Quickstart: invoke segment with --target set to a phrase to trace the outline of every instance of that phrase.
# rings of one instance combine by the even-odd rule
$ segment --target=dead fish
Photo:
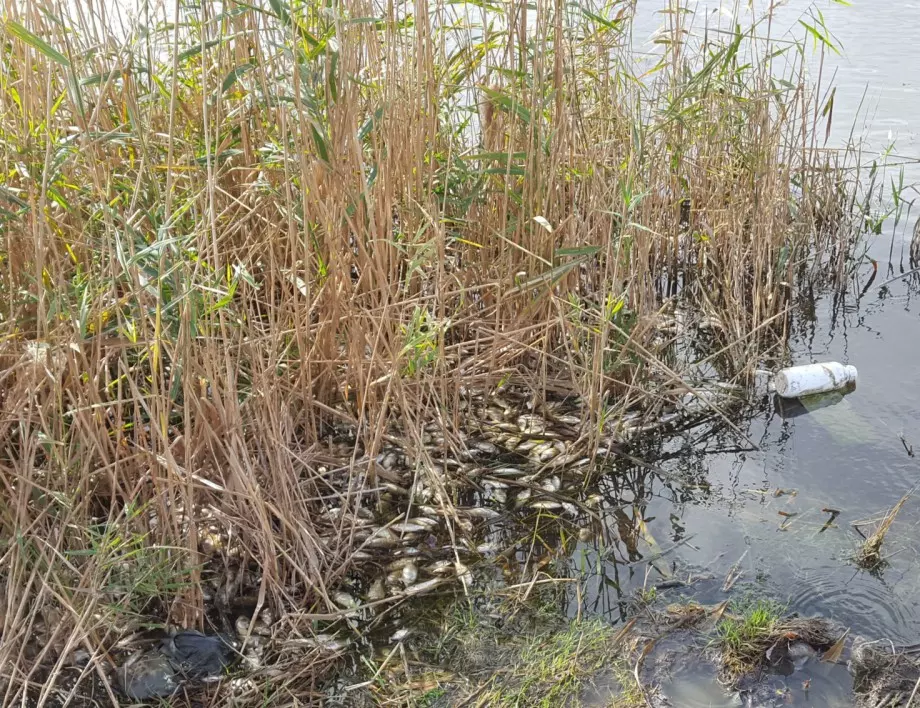
[[[383,578],[377,578],[371,585],[366,596],[369,601],[376,601],[386,599],[386,592],[385,583]]]
[[[340,591],[334,594],[332,599],[335,604],[344,609],[355,609],[359,604],[356,599],[346,592]]]
[[[400,571],[407,566],[415,563],[411,558],[405,557],[407,558],[401,558],[393,561],[386,566],[386,570],[389,572],[396,571]]]
[[[397,453],[393,451],[387,451],[380,454],[376,459],[376,463],[386,470],[390,470],[397,465],[399,457]]]
[[[448,560],[440,560],[433,563],[426,567],[427,572],[432,575],[444,575],[450,573],[454,568],[454,564]]]
[[[557,510],[562,508],[562,504],[560,502],[545,500],[543,501],[537,501],[530,504],[531,507],[538,510]]]
[[[390,482],[384,482],[380,485],[383,489],[397,495],[402,496],[408,496],[410,492],[406,489]]]
[[[514,434],[518,434],[521,432],[518,426],[512,423],[506,422],[496,422],[495,427],[504,432]]]
[[[410,563],[403,567],[401,574],[401,579],[404,585],[409,586],[413,584],[417,580],[418,574],[418,569],[415,563]]]
[[[518,417],[517,421],[518,427],[522,433],[527,435],[540,434],[545,432],[547,428],[547,422],[541,417],[534,414],[526,414]]]
[[[500,513],[492,509],[485,507],[472,507],[467,509],[458,510],[458,512],[470,517],[491,520],[500,516]]]
[[[430,530],[429,526],[413,522],[400,522],[390,525],[389,529],[397,533],[423,533]]]
[[[394,555],[402,557],[412,557],[420,555],[423,552],[416,546],[407,546],[394,552]]]
[[[544,455],[551,451],[553,457],[555,457],[558,453],[553,442],[542,442],[532,447],[530,451],[530,457],[542,460]]]
[[[501,546],[495,542],[487,542],[478,545],[475,550],[479,553],[483,555],[493,555],[497,553],[501,550]]]
[[[557,442],[552,444],[550,447],[540,453],[538,457],[540,462],[548,462],[565,453],[566,447],[561,443]]]
[[[559,477],[554,475],[545,480],[540,486],[546,491],[554,493],[559,491],[561,487],[561,481]]]
[[[526,476],[527,473],[519,468],[507,466],[489,470],[490,476],[501,477],[509,477],[518,478]]]
[[[499,422],[505,420],[505,411],[500,408],[493,406],[487,407],[485,412],[488,419],[495,422]]]
[[[507,501],[507,489],[492,489],[490,491],[489,498],[495,503],[500,505],[504,505]]]
[[[488,479],[483,481],[483,487],[487,489],[508,489],[510,485],[507,483],[499,480],[493,479]]]
[[[426,517],[415,517],[409,520],[409,524],[410,523],[425,527],[429,530],[433,530],[439,526],[439,520]]]
[[[407,628],[401,628],[395,632],[390,638],[390,643],[396,643],[400,642],[404,640],[411,634],[411,630]]]
[[[470,446],[478,452],[490,455],[497,455],[499,451],[498,447],[493,443],[486,441],[475,441]]]
[[[383,528],[379,528],[364,542],[364,546],[376,548],[391,548],[398,545],[398,539],[389,529]]]
[[[559,455],[549,462],[549,466],[555,469],[561,467],[566,467],[568,472],[574,472],[577,468],[585,466],[590,462],[590,458],[584,457],[580,457],[575,453],[566,452]]]
[[[533,491],[527,488],[520,491],[516,496],[516,500],[518,503],[522,503],[531,498]]]
[[[418,595],[432,590],[447,581],[441,578],[436,578],[412,585],[406,588],[405,593],[407,595]]]

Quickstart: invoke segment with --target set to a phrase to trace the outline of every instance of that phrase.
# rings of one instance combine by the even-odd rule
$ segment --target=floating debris
[[[858,566],[870,570],[874,570],[882,564],[881,547],[892,524],[903,506],[911,495],[908,491],[899,501],[883,518],[873,533],[865,541],[856,552],[855,561]],[[854,524],[858,532],[860,524]]]
[[[837,362],[826,362],[790,367],[779,371],[774,378],[774,383],[777,395],[784,398],[798,398],[842,389],[856,382],[858,375],[857,370],[854,366],[841,364]]]

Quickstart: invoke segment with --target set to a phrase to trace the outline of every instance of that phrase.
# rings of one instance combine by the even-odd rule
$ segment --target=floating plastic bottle
[[[777,395],[784,398],[798,398],[843,389],[855,383],[857,378],[857,370],[854,366],[841,364],[837,362],[825,362],[791,367],[784,369],[777,373],[774,379],[774,384]]]

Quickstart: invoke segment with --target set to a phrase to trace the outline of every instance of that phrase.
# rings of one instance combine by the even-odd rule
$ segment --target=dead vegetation
[[[864,541],[857,550],[854,559],[856,565],[866,570],[873,571],[877,570],[886,563],[881,552],[883,544],[891,526],[902,508],[911,495],[908,491],[880,520],[854,524],[855,528],[864,537]],[[871,534],[867,537],[863,534],[859,527],[863,525],[869,525],[876,524]]]
[[[417,542],[425,533],[410,511],[420,504],[452,541],[483,520],[457,511],[459,490],[477,457],[469,431],[498,430],[546,464],[557,454],[589,459],[632,412],[695,404],[731,422],[672,354],[676,336],[697,335],[724,379],[743,379],[757,358],[781,350],[793,284],[844,276],[862,208],[845,157],[819,147],[831,114],[804,76],[804,45],[772,45],[762,25],[701,38],[684,32],[684,13],[674,11],[660,63],[642,81],[630,47],[631,3],[613,1],[600,16],[546,3],[485,7],[485,19],[452,16],[452,5],[345,3],[334,8],[272,0],[267,4],[142,5],[134,22],[119,3],[12,3],[0,29],[0,565],[3,591],[0,666],[4,704],[47,699],[80,650],[90,657],[78,680],[118,702],[111,675],[119,640],[151,625],[208,626],[271,617],[270,639],[248,665],[257,678],[282,670],[277,701],[309,700],[332,652],[317,647],[315,623],[343,616],[335,589],[368,549]],[[568,448],[530,417],[554,400],[573,404]],[[483,419],[481,400],[508,387],[526,392],[521,407]],[[667,298],[681,294],[680,318]]]
[[[453,602],[447,609],[433,605],[420,617],[414,630],[422,634],[402,640],[396,647],[380,652],[380,659],[366,690],[352,692],[342,705],[445,706],[577,706],[590,697],[590,705],[608,705],[614,708],[645,706],[644,689],[638,685],[632,669],[639,637],[632,632],[632,624],[617,628],[599,620],[570,620],[560,612],[558,599],[549,602],[547,593],[539,592],[528,599],[523,591],[508,596],[489,599],[480,596],[471,606],[468,601]]]

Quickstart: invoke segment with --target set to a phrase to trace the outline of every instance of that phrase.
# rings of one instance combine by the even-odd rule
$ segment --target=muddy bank
[[[790,705],[855,706],[862,708],[906,706],[920,678],[920,661],[906,648],[895,648],[889,641],[856,636],[837,623],[825,619],[775,615],[780,607],[765,600],[704,606],[694,603],[650,604],[636,597],[633,619],[616,627],[598,620],[570,619],[560,615],[552,600],[559,590],[550,586],[529,593],[512,592],[460,602],[420,618],[413,632],[398,636],[381,656],[371,681],[331,689],[329,705],[498,706],[605,706],[609,708],[692,708],[696,706],[745,706],[753,708],[777,708]],[[836,682],[838,690],[831,696],[821,684]],[[736,644],[740,631],[745,646]]]

